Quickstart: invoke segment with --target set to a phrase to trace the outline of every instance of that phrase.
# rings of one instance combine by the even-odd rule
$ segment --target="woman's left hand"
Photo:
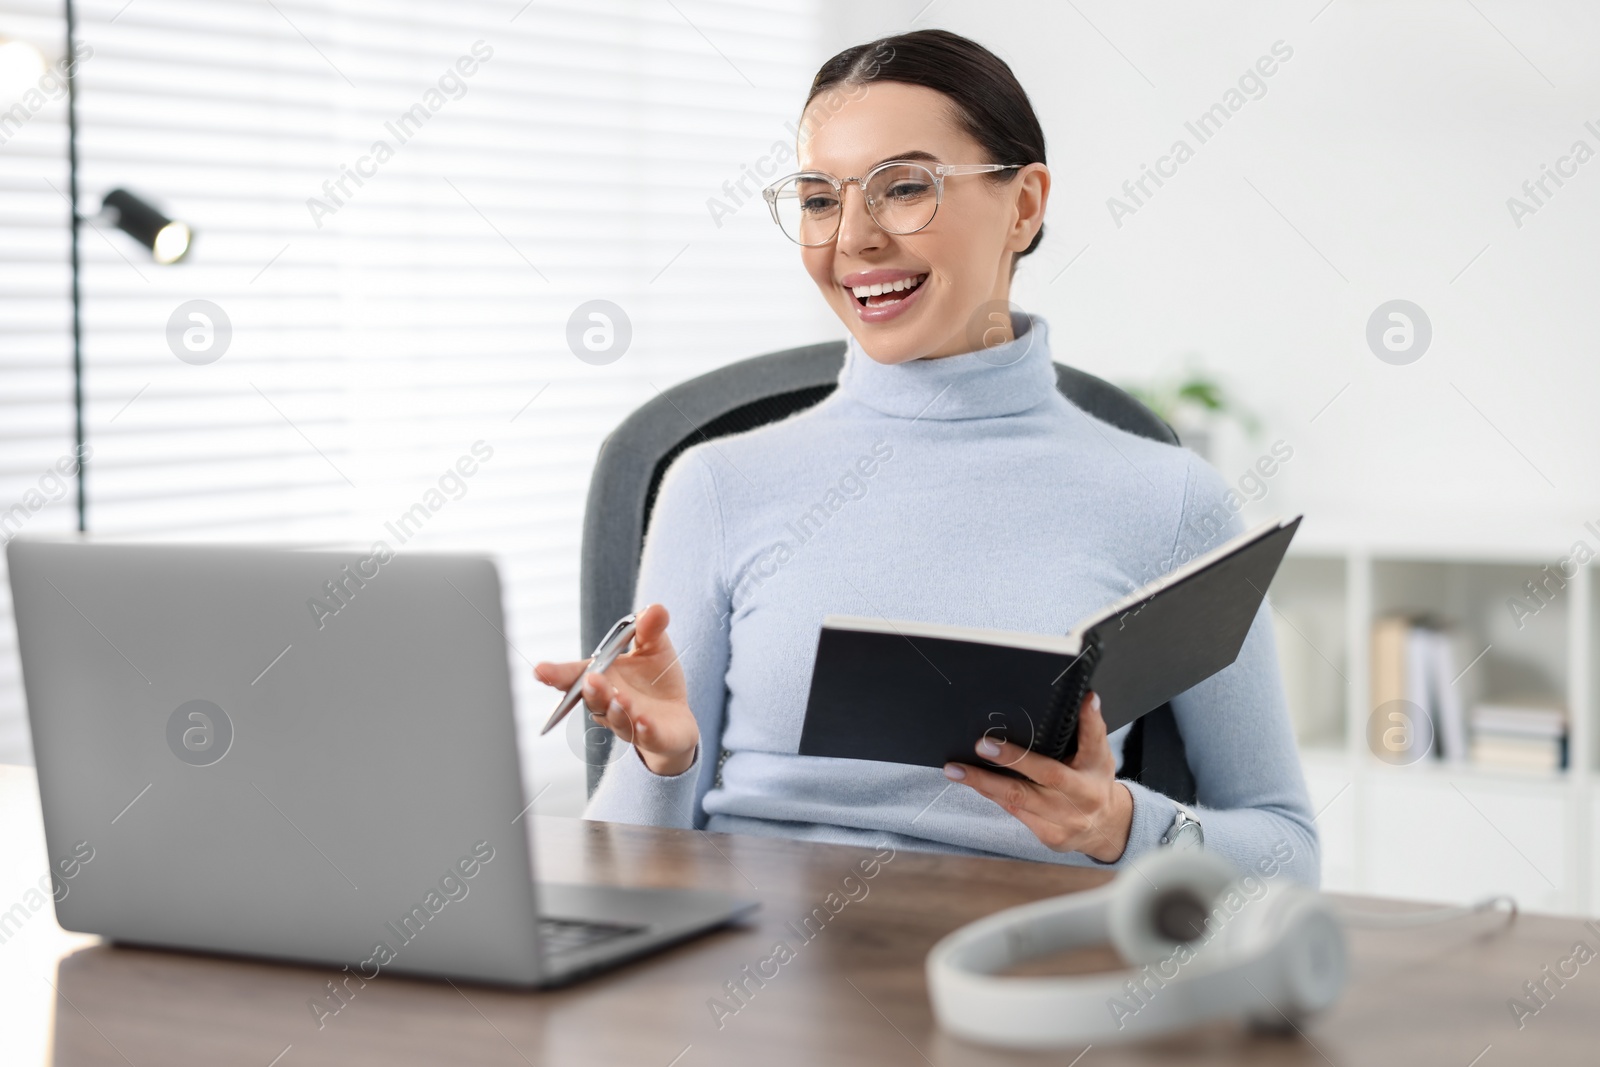
[[[1053,851],[1077,851],[1105,863],[1121,858],[1130,836],[1133,803],[1130,791],[1115,778],[1115,761],[1109,745],[1097,694],[1087,694],[1079,713],[1079,744],[1071,763],[1064,763],[1010,742],[981,739],[976,746],[977,754],[992,764],[1007,767],[1027,777],[1024,781],[975,766],[953,763],[944,766],[946,776],[977,791],[1013,815]]]

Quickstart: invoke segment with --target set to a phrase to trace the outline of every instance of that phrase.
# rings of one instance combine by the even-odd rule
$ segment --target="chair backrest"
[[[838,340],[749,358],[672,387],[628,416],[602,443],[588,494],[580,566],[580,636],[584,651],[594,647],[617,618],[631,610],[644,536],[659,487],[670,464],[691,445],[771,423],[816,404],[835,389],[847,346]],[[1182,803],[1195,803],[1195,784],[1169,704],[1137,720],[1125,744],[1123,774]],[[1079,408],[1127,432],[1175,445],[1178,437],[1166,423],[1124,390],[1082,371],[1056,363],[1058,389]],[[611,733],[597,727],[586,731],[584,750],[591,795],[609,754]]]

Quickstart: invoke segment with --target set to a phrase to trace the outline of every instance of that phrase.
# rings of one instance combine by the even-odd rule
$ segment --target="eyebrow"
[[[895,154],[884,158],[871,165],[868,170],[887,162],[903,160],[908,161],[918,161],[939,162],[939,157],[932,153],[922,150],[912,150]]]
[[[863,173],[871,170],[885,163],[895,161],[940,162],[940,157],[930,152],[923,150],[911,150],[887,156],[868,166]]]

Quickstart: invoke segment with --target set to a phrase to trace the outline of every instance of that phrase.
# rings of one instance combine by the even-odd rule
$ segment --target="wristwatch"
[[[1198,850],[1202,848],[1204,839],[1202,824],[1191,810],[1181,804],[1177,804],[1175,817],[1161,840],[1161,844],[1180,850]]]

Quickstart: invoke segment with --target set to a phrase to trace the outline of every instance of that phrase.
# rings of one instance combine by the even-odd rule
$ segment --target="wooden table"
[[[1584,966],[1520,1032],[1506,1002],[1583,940],[1600,950],[1600,940],[1577,919],[1524,917],[1509,929],[1491,916],[1418,931],[1352,932],[1353,982],[1338,1007],[1290,1038],[1258,1036],[1225,1022],[1153,1044],[1022,1055],[974,1047],[939,1032],[931,1016],[923,975],[924,954],[939,937],[967,921],[1006,906],[1097,885],[1105,873],[1019,862],[899,852],[868,881],[844,883],[868,851],[785,841],[542,818],[537,822],[538,858],[546,877],[633,885],[718,887],[760,897],[764,908],[752,926],[726,930],[565,990],[532,994],[384,976],[367,985],[319,1030],[307,1002],[331,975],[319,969],[115,947],[61,931],[45,906],[0,944],[0,1062],[9,1067],[107,1065],[126,1067],[361,1065],[641,1065],[645,1067],[928,1064],[932,1065],[1168,1063],[1487,1067],[1600,1063],[1600,961]],[[0,778],[0,909],[22,900],[46,868],[33,773],[27,768],[3,767]],[[740,1005],[723,986],[767,957],[781,938],[794,955]],[[839,912],[803,943],[792,927],[832,894]],[[1347,900],[1341,904],[1397,909],[1403,905]]]

